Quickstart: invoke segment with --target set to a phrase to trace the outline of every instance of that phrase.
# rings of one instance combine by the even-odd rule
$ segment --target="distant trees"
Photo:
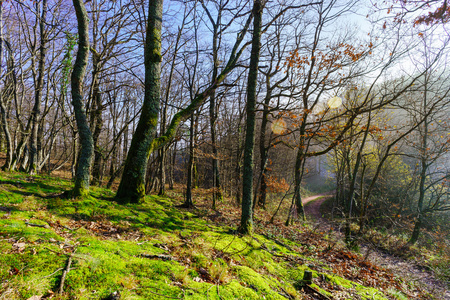
[[[406,155],[415,163],[413,176],[415,185],[417,204],[414,228],[409,243],[413,244],[417,242],[421,229],[429,216],[436,212],[450,210],[449,192],[447,183],[449,179],[449,166],[448,162],[450,149],[449,139],[450,128],[449,123],[450,87],[448,83],[450,75],[444,61],[446,56],[439,60],[442,64],[434,65],[433,60],[436,55],[440,56],[439,49],[434,48],[431,42],[432,37],[422,36],[424,48],[422,52],[424,61],[417,64],[428,69],[420,80],[420,87],[408,96],[408,103],[405,108],[414,122],[422,122],[407,140],[408,148]]]
[[[446,139],[449,131],[443,114],[448,114],[448,91],[447,84],[448,72],[442,62],[442,55],[447,43],[443,41],[441,45],[435,44],[436,48],[429,48],[423,53],[421,62],[416,61],[415,75],[408,79],[402,78],[373,87],[371,96],[364,90],[358,97],[371,98],[371,106],[378,107],[376,111],[369,110],[356,128],[359,132],[350,139],[346,139],[337,149],[334,156],[337,182],[337,199],[342,208],[348,213],[348,218],[359,218],[360,231],[363,231],[367,219],[373,219],[372,224],[388,219],[394,221],[405,215],[414,216],[414,227],[410,241],[411,244],[415,243],[426,218],[434,212],[448,210],[448,188],[444,183],[448,177],[448,165],[444,162],[448,154]],[[441,160],[440,168],[434,164]],[[430,123],[435,131],[431,132]]]

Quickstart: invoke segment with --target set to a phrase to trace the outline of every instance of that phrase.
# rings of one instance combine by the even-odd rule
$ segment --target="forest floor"
[[[83,299],[114,299],[114,293],[121,295],[120,299],[360,299],[444,299],[442,290],[431,291],[424,286],[369,260],[365,255],[348,249],[339,236],[311,221],[285,226],[283,219],[290,203],[283,203],[277,216],[273,217],[274,208],[255,212],[253,236],[241,236],[235,231],[240,219],[240,207],[229,198],[218,204],[218,210],[212,210],[210,200],[212,190],[194,189],[195,208],[181,209],[176,207],[183,202],[182,189],[167,192],[166,197],[148,196],[144,203],[120,205],[113,201],[114,191],[92,186],[90,196],[82,199],[64,199],[62,192],[71,188],[72,182],[60,178],[0,172],[0,289],[0,300]],[[306,205],[307,211],[321,202],[328,195],[321,195]],[[308,285],[302,280],[306,270],[313,273],[312,285]],[[312,215],[321,216],[315,208]]]

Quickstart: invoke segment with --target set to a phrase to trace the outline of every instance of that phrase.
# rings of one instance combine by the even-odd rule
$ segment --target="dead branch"
[[[60,284],[59,289],[59,293],[61,294],[63,293],[64,283],[67,275],[70,270],[71,265],[72,261],[72,255],[69,255],[67,263],[65,270],[64,270],[62,275]]]

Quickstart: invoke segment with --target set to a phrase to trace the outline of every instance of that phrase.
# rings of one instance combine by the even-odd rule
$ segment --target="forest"
[[[450,71],[447,67],[450,51],[450,4],[448,0],[389,1],[332,0],[303,1],[299,0],[44,0],[36,1],[0,0],[0,214],[0,250],[8,254],[0,260],[0,299],[120,299],[119,289],[125,299],[262,299],[419,299],[449,299],[450,273]],[[437,283],[420,287],[393,279],[367,262],[372,251],[407,261],[431,275]],[[325,265],[342,270],[339,281],[321,269],[313,269],[298,253],[322,256],[329,252]],[[332,267],[338,255],[386,282],[359,279],[340,263]],[[121,259],[131,259],[134,265],[120,270],[105,256],[94,256],[96,247],[105,253],[114,248]],[[340,296],[336,286],[345,286],[343,279],[380,291],[348,291]],[[264,265],[278,250],[285,264],[302,264],[293,268]],[[139,272],[143,267],[163,272],[153,282]],[[247,253],[243,262],[240,246],[265,252],[256,258]],[[48,256],[57,253],[63,267],[47,276],[55,267]],[[94,273],[109,269],[118,274],[115,278]],[[49,271],[34,273],[45,260]],[[306,279],[308,268],[313,270],[313,284]],[[301,281],[299,290],[295,283],[282,287],[288,280]],[[40,286],[25,287],[32,281],[45,282]],[[154,243],[144,254],[136,249]],[[264,284],[247,279],[259,276]]]

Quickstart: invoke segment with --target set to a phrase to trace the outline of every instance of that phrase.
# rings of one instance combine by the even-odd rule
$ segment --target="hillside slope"
[[[145,299],[382,299],[433,298],[420,288],[365,260],[363,256],[350,251],[326,233],[301,225],[286,227],[281,224],[269,224],[257,215],[254,236],[239,236],[234,231],[240,211],[231,204],[222,203],[219,212],[209,211],[199,198],[197,208],[190,210],[176,208],[180,200],[165,197],[149,196],[143,204],[119,205],[112,200],[113,191],[94,187],[90,197],[85,199],[63,199],[60,194],[71,187],[71,182],[51,177],[30,177],[19,173],[9,174],[0,172],[0,299],[119,299]],[[306,270],[313,273],[312,284],[306,286],[302,280]]]

